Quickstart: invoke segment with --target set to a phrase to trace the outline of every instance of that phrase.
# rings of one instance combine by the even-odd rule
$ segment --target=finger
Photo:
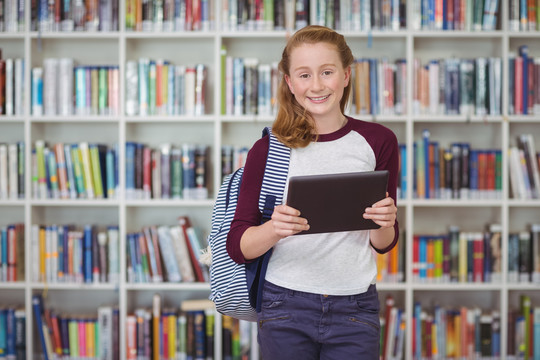
[[[379,201],[378,201],[371,206],[373,207],[380,207],[387,206],[395,204],[394,203],[393,199],[391,197],[387,197],[383,199]]]
[[[277,212],[279,213],[291,215],[295,216],[299,216],[300,215],[300,211],[294,208],[284,204],[283,204],[275,207],[274,212],[278,211]]]

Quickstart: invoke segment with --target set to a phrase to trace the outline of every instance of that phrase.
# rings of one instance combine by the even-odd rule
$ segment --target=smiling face
[[[311,113],[318,126],[326,128],[332,124],[342,124],[343,118],[340,107],[340,101],[343,95],[344,89],[348,84],[351,72],[350,67],[344,69],[337,50],[336,46],[325,42],[310,44],[303,44],[293,49],[290,54],[290,62],[289,75],[285,75],[285,79],[291,92],[301,106]]]

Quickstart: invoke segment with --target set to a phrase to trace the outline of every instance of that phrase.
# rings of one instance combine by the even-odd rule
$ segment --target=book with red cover
[[[473,276],[474,282],[483,282],[484,280],[483,272],[484,268],[484,244],[483,237],[482,233],[474,233],[475,237],[473,241]]]
[[[390,337],[394,335],[389,333],[389,329],[391,328],[390,324],[391,320],[391,313],[392,309],[395,305],[395,301],[392,295],[388,294],[385,301],[385,309],[384,313],[385,319],[385,325],[383,338],[382,349],[382,359],[387,359],[392,355],[388,353],[387,345]]]
[[[523,58],[520,56],[515,57],[514,80],[514,94],[515,92],[514,101],[514,114],[519,115],[523,114],[523,63],[524,65]]]
[[[195,273],[196,281],[199,282],[204,282],[205,280],[199,260],[199,255],[201,254],[196,254],[194,249],[190,241],[190,237],[188,231],[188,229],[192,226],[189,217],[185,216],[178,217],[178,222],[181,227],[183,231],[191,261],[193,269]]]

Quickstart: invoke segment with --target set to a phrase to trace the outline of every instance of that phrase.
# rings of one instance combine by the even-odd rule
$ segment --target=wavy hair
[[[311,114],[302,106],[298,102],[290,90],[285,79],[285,75],[290,77],[290,56],[292,51],[296,48],[304,44],[326,43],[335,46],[337,53],[338,51],[344,69],[353,64],[354,58],[350,49],[345,40],[344,36],[327,27],[315,25],[311,25],[298,30],[288,41],[283,51],[281,60],[279,63],[278,68],[281,74],[281,79],[278,88],[277,95],[279,107],[277,115],[272,127],[273,132],[280,141],[291,148],[298,148],[305,147],[314,139],[315,127],[315,123]],[[341,112],[344,113],[352,88],[352,81],[349,81],[345,88],[340,103]]]

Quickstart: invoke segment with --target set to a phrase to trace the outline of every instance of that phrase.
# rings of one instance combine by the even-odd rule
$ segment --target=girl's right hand
[[[277,205],[274,209],[271,219],[273,228],[275,233],[281,238],[297,234],[298,233],[309,229],[309,225],[307,219],[300,217],[300,212],[296,209],[286,205]]]

